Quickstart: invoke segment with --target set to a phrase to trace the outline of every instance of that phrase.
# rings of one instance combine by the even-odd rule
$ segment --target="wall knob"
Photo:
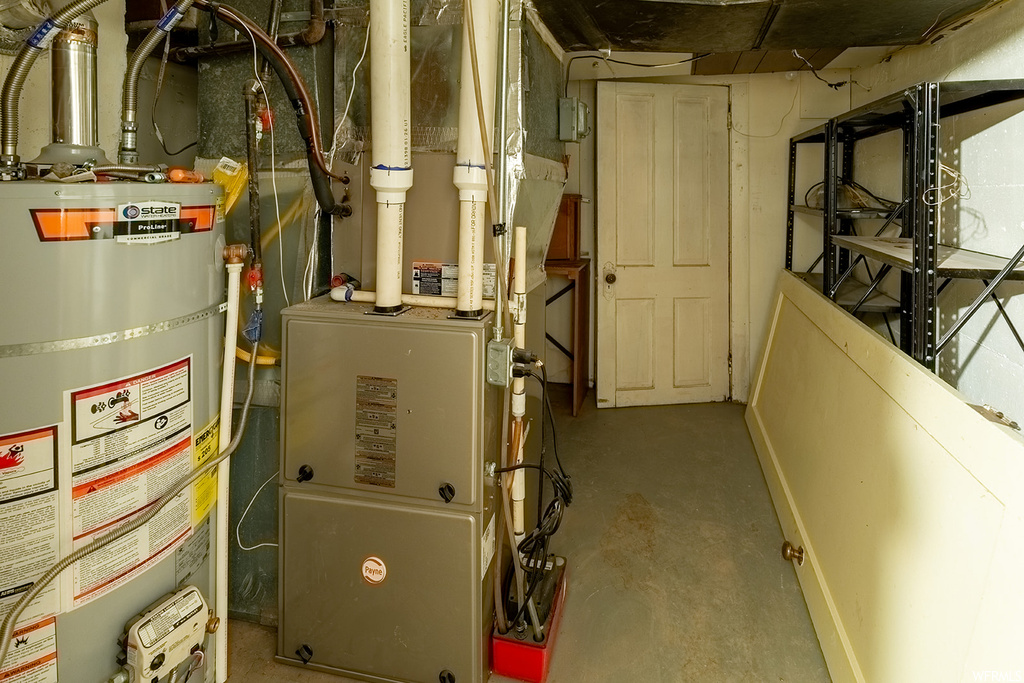
[[[300,483],[311,480],[313,478],[314,472],[312,468],[308,465],[302,465],[299,469],[296,481]]]
[[[798,566],[802,566],[804,559],[804,549],[801,547],[794,547],[789,541],[785,541],[782,547],[782,555],[785,560],[795,562]]]

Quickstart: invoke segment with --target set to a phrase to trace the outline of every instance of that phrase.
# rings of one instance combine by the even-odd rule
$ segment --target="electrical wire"
[[[827,81],[820,76],[810,61],[806,57],[796,50],[793,50],[793,55],[805,63],[815,78],[834,90],[838,90],[849,83],[860,87],[870,92],[870,88],[857,82],[852,79],[848,81],[839,81],[833,82]]]
[[[247,546],[243,544],[240,535],[240,529],[251,507],[256,499],[265,487],[279,475],[279,469],[259,487],[253,495],[236,525],[236,540],[240,549],[247,552],[264,547],[278,547],[279,543],[266,542],[260,543],[253,546]]]
[[[63,558],[37,579],[4,617],[0,631],[0,669],[6,659],[17,620],[28,606],[41,593],[65,570],[83,558],[136,531],[150,521],[170,502],[196,481],[205,476],[235,452],[241,442],[248,420],[255,384],[254,380],[256,364],[250,364],[247,391],[236,432],[228,446],[216,457],[179,479],[142,514],[125,522]],[[258,355],[259,341],[253,342],[253,357]]]
[[[266,106],[270,123],[270,170],[276,216],[278,225],[281,225],[281,215],[279,203],[279,195],[276,180],[276,164],[275,149],[276,145],[274,129],[275,125],[267,91],[259,73],[259,51],[255,37],[250,29],[243,25],[253,47],[253,71],[255,81],[258,85]],[[279,238],[278,243],[280,280],[282,291],[286,306],[290,306],[284,272],[284,260],[283,256],[284,246],[284,240]],[[257,168],[249,170],[253,173],[258,172]],[[252,121],[247,123],[252,126]]]
[[[688,63],[694,62],[707,57],[713,53],[704,53],[688,58],[669,63],[653,64],[636,63],[612,58],[599,51],[594,51],[596,54],[577,55],[570,57],[566,64],[564,83],[564,96],[568,98],[568,86],[571,66],[574,61],[579,59],[596,58],[608,63],[644,68],[666,68],[678,66]]]
[[[971,198],[971,190],[967,179],[957,170],[940,163],[940,178],[943,173],[951,177],[951,182],[945,185],[929,188],[923,192],[923,200],[925,204],[932,206],[938,206],[955,198],[966,199]],[[934,200],[928,197],[934,193]]]
[[[769,135],[756,135],[744,132],[736,128],[734,120],[732,128],[737,134],[745,137],[755,139],[766,139],[776,137],[781,131],[785,123],[785,121],[795,108],[795,105],[800,93],[800,89],[796,86],[790,107],[782,117],[775,132]]]
[[[370,29],[367,25],[362,51],[359,59],[353,69],[351,76],[351,84],[345,107],[333,134],[331,147],[328,153],[328,162],[332,166],[337,152],[340,134],[347,120],[355,90],[355,81],[356,75],[365,58],[369,41],[369,37]]]
[[[158,104],[162,91],[166,69],[169,58],[170,42],[170,31],[165,36],[162,55],[159,68],[151,110],[151,122],[155,136],[164,152],[169,156],[176,156],[197,145],[198,140],[192,142],[174,152],[169,151],[157,121],[157,114]],[[166,15],[167,11],[166,0],[161,0],[161,16]]]

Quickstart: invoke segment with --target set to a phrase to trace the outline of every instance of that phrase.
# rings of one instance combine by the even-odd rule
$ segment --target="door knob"
[[[606,283],[610,285],[615,283],[617,278],[614,272],[610,272],[605,275],[605,279]]]
[[[804,559],[804,549],[801,547],[794,547],[789,541],[785,541],[782,547],[782,555],[785,560],[795,562],[798,566],[802,566]]]

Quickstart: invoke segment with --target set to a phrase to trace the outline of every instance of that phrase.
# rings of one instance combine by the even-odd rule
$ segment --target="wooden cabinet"
[[[575,261],[580,259],[580,215],[582,196],[578,194],[564,194],[561,203],[547,255],[547,260],[560,260]]]

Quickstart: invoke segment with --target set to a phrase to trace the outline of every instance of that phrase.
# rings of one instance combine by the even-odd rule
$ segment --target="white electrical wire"
[[[940,179],[943,173],[951,177],[949,184],[941,185],[924,190],[923,199],[924,203],[931,206],[938,206],[955,198],[968,199],[972,196],[968,180],[957,170],[940,163]],[[934,195],[934,199],[930,199],[930,195]]]
[[[263,542],[250,547],[243,544],[240,535],[240,529],[251,507],[256,499],[265,487],[279,475],[279,469],[259,487],[250,500],[236,526],[236,540],[240,549],[244,551],[251,551],[263,547],[278,547],[278,543]]]
[[[283,228],[281,224],[281,214],[279,204],[279,196],[276,179],[275,137],[273,116],[267,92],[259,74],[259,67],[258,62],[259,54],[256,41],[248,27],[244,27],[253,47],[253,60],[254,78],[259,87],[264,99],[271,122],[270,129],[270,158],[271,164],[270,169],[277,223],[279,227],[278,242],[280,281],[286,306],[290,306],[290,300],[288,295],[284,272],[284,262],[283,253],[284,249]],[[250,169],[250,173],[258,172],[258,169]]]
[[[333,169],[334,162],[339,146],[341,133],[345,126],[347,121],[355,90],[355,83],[356,75],[366,56],[369,40],[370,29],[368,24],[365,34],[364,42],[360,56],[352,70],[350,87],[345,107],[341,116],[338,120],[332,139],[331,147],[327,154],[328,165]],[[312,296],[314,255],[315,251],[315,241],[310,246],[303,274],[303,292],[305,300],[309,300]],[[320,224],[321,209],[318,204],[314,214],[314,222],[316,226]]]
[[[340,134],[347,120],[355,90],[355,80],[357,72],[364,60],[366,55],[369,39],[370,28],[367,25],[362,51],[359,59],[353,69],[351,77],[351,84],[344,111],[335,129],[332,139],[332,146],[328,153],[328,163],[332,166],[338,147]]]

